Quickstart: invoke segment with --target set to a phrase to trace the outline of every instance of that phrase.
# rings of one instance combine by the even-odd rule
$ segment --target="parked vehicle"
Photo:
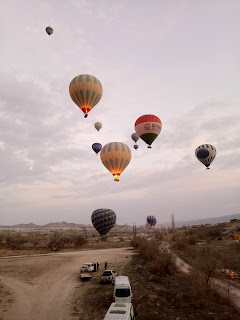
[[[92,275],[88,272],[82,272],[81,274],[80,272],[80,277],[82,281],[86,281],[91,279],[92,277]]]
[[[93,272],[94,270],[94,263],[90,262],[92,263],[84,263],[82,267],[80,268],[80,272]]]
[[[134,313],[133,306],[131,303],[118,303],[114,302],[116,303],[112,303],[107,313],[104,318],[104,320],[134,320],[136,316]]]
[[[103,283],[108,283],[106,282],[114,283],[114,280],[117,275],[117,271],[113,270],[105,270],[103,274],[100,277],[100,282]]]
[[[114,301],[116,302],[127,303],[131,303],[133,298],[132,290],[131,287],[129,279],[127,276],[117,276],[116,278],[115,276],[114,287]]]

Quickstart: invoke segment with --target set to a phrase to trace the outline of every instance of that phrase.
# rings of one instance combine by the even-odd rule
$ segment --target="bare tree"
[[[175,230],[175,218],[174,214],[171,214],[172,226],[172,231],[174,234]]]

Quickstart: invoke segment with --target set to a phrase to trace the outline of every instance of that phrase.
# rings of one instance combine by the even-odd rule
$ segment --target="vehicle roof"
[[[111,272],[116,270],[110,269],[112,270],[108,269],[110,270],[104,270],[104,272]]]
[[[129,279],[127,276],[118,276],[116,277],[115,278],[115,285],[123,285],[130,284]]]
[[[127,315],[131,312],[130,311],[132,304],[130,303],[123,303],[115,302],[111,304],[106,315],[105,316],[104,320],[122,319],[126,319]]]

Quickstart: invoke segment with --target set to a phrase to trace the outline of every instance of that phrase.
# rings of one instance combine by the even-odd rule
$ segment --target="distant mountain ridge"
[[[63,221],[61,222],[49,223],[45,225],[37,225],[33,223],[23,224],[19,224],[11,226],[0,226],[0,228],[8,228],[15,229],[13,228],[20,229],[72,229],[76,228],[81,229],[94,229],[93,225],[91,224],[85,224],[87,225],[81,224],[70,223]],[[131,227],[133,226],[125,225],[119,225],[115,224],[114,228],[124,230],[133,228]]]
[[[177,227],[188,226],[199,225],[210,224],[214,225],[220,223],[230,222],[230,220],[236,219],[240,220],[240,214],[236,214],[232,215],[224,216],[208,218],[194,220],[184,221],[175,221],[175,226]],[[168,223],[158,224],[155,226],[158,228],[162,226],[163,227],[171,227],[171,222],[166,222]]]
[[[63,221],[61,222],[49,223],[45,225],[38,225],[33,223],[23,224],[19,224],[11,226],[0,226],[0,227],[5,228],[22,228],[31,229],[35,228],[50,229],[60,229],[69,228],[67,229],[74,228],[82,228],[88,226],[93,227],[90,225],[86,225],[80,224],[70,223]]]
[[[63,221],[61,222],[54,222],[43,225],[38,225],[33,223],[23,224],[19,224],[11,226],[0,226],[0,228],[16,228],[35,229],[33,228],[42,229],[72,229],[76,228],[87,229],[85,228],[93,229],[93,226],[90,224],[85,224],[87,225],[82,224],[70,223]],[[240,214],[236,214],[232,215],[216,217],[201,219],[185,221],[175,221],[175,227],[189,226],[205,224],[212,224],[212,225],[220,223],[230,222],[230,220],[235,219],[236,219],[240,220]],[[121,229],[123,230],[130,229],[133,227],[130,225],[117,225],[117,224],[113,227],[116,229]],[[171,227],[171,222],[161,223],[156,224],[155,228],[166,227]]]

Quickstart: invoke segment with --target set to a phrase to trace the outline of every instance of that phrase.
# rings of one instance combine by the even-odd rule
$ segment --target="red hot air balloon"
[[[157,137],[161,131],[162,127],[162,123],[160,119],[157,116],[149,114],[147,114],[140,117],[139,117],[135,123],[135,130],[137,134],[142,140],[148,144],[148,148],[151,148],[151,145],[153,142]]]

